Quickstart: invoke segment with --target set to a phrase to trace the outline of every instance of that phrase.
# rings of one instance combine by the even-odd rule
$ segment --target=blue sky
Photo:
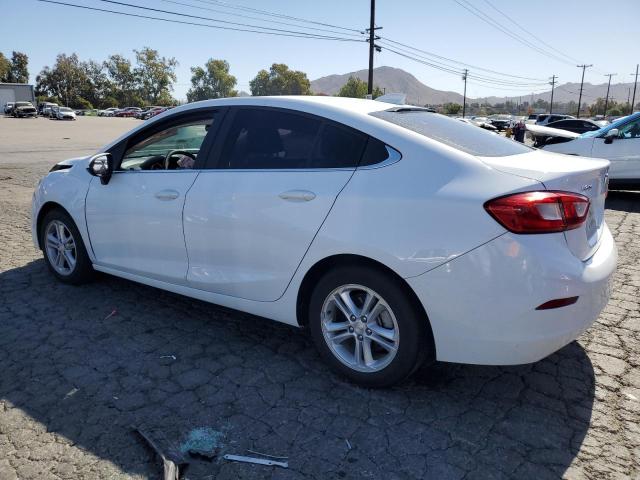
[[[277,62],[306,72],[311,79],[334,73],[344,73],[365,68],[368,64],[368,45],[362,42],[341,42],[279,37],[174,24],[87,11],[29,0],[0,0],[3,21],[0,30],[0,50],[7,56],[15,49],[29,55],[32,81],[43,66],[53,64],[58,53],[77,53],[81,59],[104,60],[110,53],[119,53],[133,59],[133,50],[148,46],[159,50],[162,55],[174,57],[180,62],[174,96],[183,99],[189,86],[190,66],[203,64],[210,57],[228,60],[240,90],[249,90],[249,82],[259,70]],[[640,60],[639,39],[640,0],[619,0],[611,4],[587,0],[538,0],[531,2],[504,0],[467,0],[475,7],[547,51],[549,47],[530,37],[492,7],[496,7],[548,44],[581,63],[594,64],[585,77],[586,82],[601,83],[606,81],[605,73],[617,73],[612,83],[632,81],[631,73]],[[556,73],[560,83],[580,81],[580,71],[573,60],[560,61],[528,48],[470,13],[454,0],[377,0],[376,24],[382,26],[381,35],[443,56],[489,69],[521,76],[544,79]],[[224,0],[229,4],[247,6],[357,29],[367,28],[369,19],[369,0],[325,0],[321,2],[304,0]],[[387,65],[407,70],[432,88],[462,92],[463,83],[458,75],[437,70],[384,50],[375,57],[375,66]],[[174,0],[194,6],[177,5],[167,0],[121,0],[127,3],[238,22],[256,23],[256,21],[196,8],[201,7],[233,12],[223,6],[210,4],[210,0]],[[473,84],[470,80],[467,93],[471,97],[498,95],[525,95],[533,89],[529,86],[503,86]],[[131,9],[94,0],[61,0],[105,9],[136,11]],[[292,28],[287,26],[271,24],[276,28]],[[475,70],[477,74],[497,76]]]

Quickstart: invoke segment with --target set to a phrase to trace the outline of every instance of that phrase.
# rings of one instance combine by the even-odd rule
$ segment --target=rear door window
[[[330,168],[356,168],[367,145],[367,135],[349,127],[318,117],[283,109],[267,108],[239,108],[232,119],[223,144],[217,168],[230,169],[307,169]]]

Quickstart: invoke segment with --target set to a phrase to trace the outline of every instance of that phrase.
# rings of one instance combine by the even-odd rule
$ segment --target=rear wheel
[[[56,209],[47,213],[42,223],[40,243],[48,268],[61,281],[72,284],[81,284],[91,280],[94,274],[93,268],[80,234],[74,222],[66,212]]]
[[[432,354],[426,333],[428,321],[415,306],[407,293],[392,277],[372,268],[354,266],[339,268],[329,272],[321,278],[312,294],[309,307],[309,325],[313,339],[322,356],[334,369],[354,382],[365,386],[380,387],[395,384],[410,375],[423,361]]]

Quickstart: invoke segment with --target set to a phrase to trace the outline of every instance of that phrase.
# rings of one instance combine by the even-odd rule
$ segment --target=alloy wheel
[[[74,271],[77,261],[77,249],[75,240],[69,228],[62,222],[58,220],[53,220],[48,225],[45,232],[45,245],[48,259],[53,269],[61,275],[68,276]]]
[[[348,284],[336,288],[328,295],[323,303],[321,315],[322,332],[327,345],[336,358],[343,364],[356,371],[368,373],[380,371],[389,365],[395,357],[399,348],[400,334],[397,319],[389,305],[378,293],[367,287],[355,284]]]

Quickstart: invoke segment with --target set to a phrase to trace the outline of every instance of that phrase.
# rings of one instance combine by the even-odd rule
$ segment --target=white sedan
[[[97,155],[60,162],[37,186],[33,201],[32,235],[52,273],[63,282],[79,284],[89,279],[95,270],[308,329],[323,358],[350,380],[369,386],[391,385],[405,378],[426,360],[499,365],[535,362],[572,341],[592,324],[609,299],[609,282],[616,265],[617,249],[603,217],[609,162],[546,153],[421,108],[357,99],[300,96],[231,98],[193,103],[163,113],[107,145]]]
[[[640,112],[624,117],[600,129],[582,134],[569,141],[543,146],[544,150],[574,155],[579,155],[587,157],[604,158],[611,162],[610,177],[611,187],[619,189],[640,189]],[[559,136],[564,135],[568,138],[572,138],[571,132],[563,133]]]

